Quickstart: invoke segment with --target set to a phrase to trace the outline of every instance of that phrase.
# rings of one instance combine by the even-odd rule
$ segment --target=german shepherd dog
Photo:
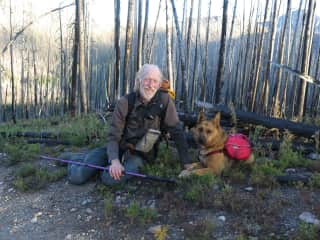
[[[194,138],[197,143],[200,147],[199,156],[199,161],[188,165],[186,169],[182,171],[179,175],[179,177],[186,177],[192,174],[201,175],[211,173],[215,175],[220,175],[222,172],[224,170],[231,167],[234,163],[239,161],[231,158],[226,155],[224,151],[225,142],[228,136],[221,126],[220,121],[221,116],[219,111],[212,120],[206,120],[205,115],[203,111],[201,111],[198,116],[197,125],[191,130]],[[248,164],[252,164],[254,161],[254,157],[252,153],[247,160],[241,162]]]

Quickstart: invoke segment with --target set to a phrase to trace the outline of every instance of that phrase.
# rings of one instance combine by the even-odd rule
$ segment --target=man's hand
[[[124,168],[122,164],[120,163],[119,159],[115,159],[111,161],[111,164],[109,168],[109,173],[112,178],[116,180],[120,180],[120,178],[123,174]]]

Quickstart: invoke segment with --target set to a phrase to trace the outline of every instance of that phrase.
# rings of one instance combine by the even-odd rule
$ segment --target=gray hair
[[[160,69],[157,65],[151,64],[144,64],[136,74],[135,81],[135,83],[134,90],[137,91],[139,90],[140,84],[141,82],[147,74],[151,71],[156,71],[158,73],[159,77],[159,82],[162,82],[164,78],[162,73]]]

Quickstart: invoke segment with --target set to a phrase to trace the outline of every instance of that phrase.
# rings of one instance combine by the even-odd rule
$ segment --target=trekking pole
[[[80,162],[76,161],[68,160],[52,157],[41,155],[40,158],[47,160],[58,161],[73,164],[88,167],[106,171],[109,171],[109,169],[110,168],[101,166],[88,163]],[[176,183],[176,180],[174,179],[161,177],[155,176],[151,176],[139,173],[132,172],[128,171],[124,171],[124,174],[137,177],[148,179],[156,181],[166,182],[171,183]]]

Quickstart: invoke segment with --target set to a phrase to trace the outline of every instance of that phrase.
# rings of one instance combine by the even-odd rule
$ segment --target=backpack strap
[[[126,117],[126,123],[128,119],[128,118],[130,115],[134,107],[134,105],[136,98],[136,93],[134,92],[129,93],[126,97],[128,102],[128,109]]]

